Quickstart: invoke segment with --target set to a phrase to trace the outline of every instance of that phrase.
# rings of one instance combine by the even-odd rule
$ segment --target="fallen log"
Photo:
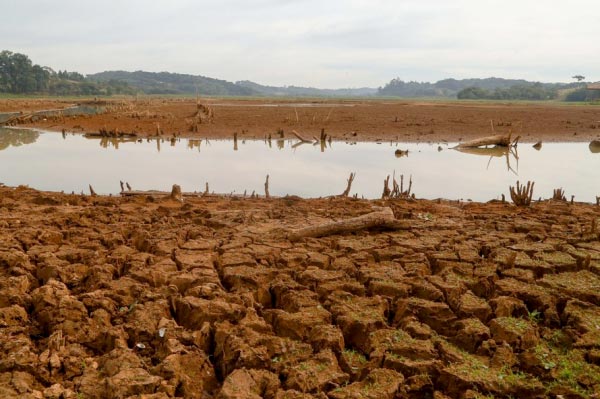
[[[317,225],[307,227],[291,231],[287,234],[290,241],[297,241],[303,238],[314,238],[343,233],[352,232],[375,227],[388,227],[393,228],[398,224],[390,207],[384,207],[374,212],[348,219]]]
[[[454,148],[473,148],[493,145],[507,147],[512,143],[511,139],[512,133],[502,134],[484,137],[468,141],[459,144]]]

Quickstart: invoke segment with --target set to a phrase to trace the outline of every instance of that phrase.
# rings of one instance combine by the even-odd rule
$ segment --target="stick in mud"
[[[92,186],[91,187],[91,183],[89,186],[90,194],[91,196],[95,196],[97,195]]]
[[[341,196],[339,197],[346,197],[349,195],[353,181],[355,177],[356,173],[352,172],[351,172],[349,177],[347,180],[347,186],[343,193],[339,195]]]
[[[266,178],[264,185],[265,191],[265,196],[266,198],[270,198],[269,187],[269,175],[267,175]]]

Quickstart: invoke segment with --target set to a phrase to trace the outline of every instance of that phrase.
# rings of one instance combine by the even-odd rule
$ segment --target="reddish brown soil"
[[[300,106],[292,101],[212,99],[204,100],[204,104],[211,106],[214,112],[214,122],[199,124],[196,133],[192,117],[197,111],[195,99],[156,99],[134,101],[113,101],[109,103],[109,111],[102,115],[59,118],[36,122],[33,126],[59,131],[63,129],[76,132],[97,132],[102,129],[117,132],[135,133],[141,136],[157,135],[157,131],[168,137],[175,135],[181,136],[217,138],[232,138],[235,131],[242,138],[263,138],[269,136],[278,137],[277,131],[282,128],[286,137],[292,137],[291,131],[295,130],[308,138],[319,135],[322,128],[335,139],[342,140],[426,141],[430,142],[466,140],[492,134],[489,121],[493,120],[495,132],[512,132],[526,142],[547,141],[589,141],[600,137],[600,106],[579,106],[552,104],[501,104],[460,102],[432,103],[389,101],[343,101],[339,100],[299,101],[312,107]],[[0,111],[20,109],[20,100],[0,101]],[[31,100],[23,102],[23,109],[32,109]],[[54,105],[61,107],[66,106],[62,102]]]
[[[524,208],[498,203],[481,204],[420,201],[392,201],[204,198],[186,198],[185,203],[148,197],[122,198],[67,195],[0,186],[0,397],[7,398],[331,398],[592,398],[600,394],[600,246],[598,206],[550,201]],[[406,227],[401,231],[376,230],[291,243],[285,237],[285,230],[368,213],[373,205],[389,205]]]
[[[21,112],[25,113],[29,111],[39,111],[53,109],[61,109],[75,104],[73,101],[63,100],[41,99],[0,99],[0,113],[7,112]]]

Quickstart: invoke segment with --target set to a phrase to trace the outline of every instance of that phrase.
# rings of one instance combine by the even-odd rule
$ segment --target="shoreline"
[[[232,138],[236,132],[239,139],[263,139],[269,136],[278,138],[278,131],[283,130],[285,139],[293,137],[292,129],[309,138],[320,135],[321,129],[335,140],[365,142],[458,142],[511,131],[514,137],[520,135],[522,143],[551,142],[588,142],[600,138],[600,106],[586,105],[569,107],[553,104],[479,104],[456,102],[395,102],[355,100],[350,108],[338,100],[321,100],[319,106],[293,107],[291,100],[227,100],[226,104],[217,105],[220,99],[205,99],[202,106],[212,110],[210,120],[199,112],[194,99],[145,99],[137,101],[111,100],[101,102],[108,109],[104,114],[59,117],[22,125],[48,130],[81,133],[96,133],[100,131],[133,133],[142,138],[157,136],[189,138]],[[9,100],[15,102],[10,106],[17,109],[20,100]]]

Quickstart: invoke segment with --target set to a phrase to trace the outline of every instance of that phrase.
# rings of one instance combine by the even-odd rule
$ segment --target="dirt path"
[[[8,398],[299,398],[502,398],[591,397],[600,394],[600,237],[597,230],[600,207],[549,201],[521,209],[508,204],[461,204],[454,202],[273,199],[186,198],[184,203],[150,197],[124,198],[67,195],[0,186],[0,396]],[[289,242],[284,235],[290,229],[369,213],[374,205],[390,206],[406,227],[393,231],[377,230]]]
[[[106,114],[71,117],[58,117],[36,122],[32,126],[50,130],[95,133],[100,131],[134,133],[140,136],[152,136],[160,134],[166,137],[179,136],[185,137],[232,138],[235,131],[240,138],[280,137],[278,131],[283,131],[284,137],[292,137],[292,129],[309,138],[320,135],[322,129],[336,140],[365,141],[398,141],[417,142],[464,141],[492,133],[491,120],[497,133],[512,131],[516,135],[521,135],[524,142],[551,141],[587,141],[600,138],[600,107],[547,104],[503,104],[452,102],[429,103],[405,101],[358,101],[322,100],[309,102],[260,100],[207,99],[203,103],[211,108],[214,115],[212,122],[199,123],[194,116],[199,111],[194,99],[154,99],[134,101],[110,101]],[[12,100],[0,102],[0,111],[31,107],[31,101]]]

